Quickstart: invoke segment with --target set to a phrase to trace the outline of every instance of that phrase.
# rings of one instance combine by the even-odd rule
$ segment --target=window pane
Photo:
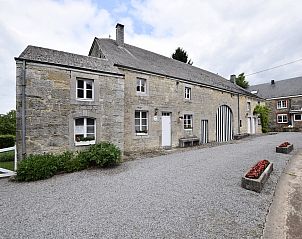
[[[140,92],[140,86],[137,86],[136,89],[137,92]]]
[[[301,120],[301,115],[295,115],[295,120]]]
[[[147,118],[147,112],[142,112],[142,118]]]
[[[86,98],[91,99],[92,99],[92,90],[87,90],[86,93]]]
[[[139,119],[135,119],[135,126],[139,126],[140,122],[140,120]]]
[[[84,91],[80,89],[78,89],[77,92],[77,97],[80,98],[84,98]]]
[[[86,89],[92,89],[93,81],[92,81],[88,80],[90,81],[86,81]]]
[[[139,126],[135,126],[135,131],[138,132],[140,131],[140,127]]]
[[[87,126],[87,133],[94,133],[94,126]]]
[[[78,126],[83,126],[84,124],[84,118],[77,118],[79,119],[75,119],[75,125]]]
[[[141,92],[145,92],[145,88],[142,84],[141,88]]]
[[[142,125],[147,125],[147,119],[142,119]]]
[[[82,80],[78,80],[77,82],[77,86],[78,88],[82,88],[83,90],[84,86],[84,81]]]
[[[135,111],[135,118],[140,118],[140,111]]]
[[[75,137],[75,141],[77,142],[81,141],[84,137],[84,135],[82,134],[76,134]]]
[[[92,118],[87,118],[87,125],[94,125],[95,120]]]
[[[95,138],[94,134],[87,134],[87,138],[91,139],[89,140],[94,140]]]
[[[147,126],[142,126],[142,131],[146,133],[147,133]]]

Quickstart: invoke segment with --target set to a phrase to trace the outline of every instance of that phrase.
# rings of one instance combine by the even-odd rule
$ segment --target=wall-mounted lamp
[[[154,115],[155,116],[159,115],[158,114],[158,108],[155,108]]]

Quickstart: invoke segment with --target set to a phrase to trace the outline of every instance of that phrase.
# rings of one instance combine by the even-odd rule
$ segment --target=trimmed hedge
[[[0,149],[4,148],[13,147],[15,144],[15,136],[13,135],[0,135]]]
[[[15,151],[6,151],[8,152],[4,152],[0,153],[0,162],[5,162],[14,161]]]
[[[93,167],[95,166],[100,167],[113,166],[117,165],[121,163],[121,152],[119,148],[112,144],[108,142],[103,142],[91,146],[86,150],[75,153],[68,151],[58,155],[49,154],[37,155],[32,155],[28,156],[25,160],[20,161],[17,168],[17,174],[15,178],[18,181],[33,181],[50,178],[56,174],[60,173],[80,171],[89,167]]]

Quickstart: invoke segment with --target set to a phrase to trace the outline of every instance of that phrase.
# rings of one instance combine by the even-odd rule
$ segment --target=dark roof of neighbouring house
[[[88,70],[98,72],[109,73],[111,74],[122,75],[118,69],[118,68],[114,66],[112,62],[107,59],[103,59],[96,57],[80,55],[56,50],[39,47],[29,45],[20,55],[20,56],[14,59],[19,60],[25,60],[34,62],[43,63],[60,66],[65,66],[74,68],[79,69]]]
[[[98,45],[101,51],[101,55],[103,55],[117,66],[153,73],[178,79],[192,82],[236,93],[253,96],[250,92],[238,86],[226,79],[216,74],[167,57],[127,44],[122,47],[117,45],[116,41],[111,39],[95,38],[95,41]]]
[[[270,83],[267,83],[250,86],[248,89],[250,92],[253,91],[257,91],[257,95],[263,98],[268,99],[274,98],[291,96],[302,95],[302,77],[294,77],[296,78],[285,79],[287,80],[274,81],[274,84]]]

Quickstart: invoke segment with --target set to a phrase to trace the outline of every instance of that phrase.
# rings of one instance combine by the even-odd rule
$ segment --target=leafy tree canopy
[[[16,111],[14,110],[12,110],[7,113],[8,114],[0,115],[0,135],[15,135],[16,133]]]
[[[187,63],[191,65],[193,64],[193,63],[190,58],[189,62],[188,60],[188,56],[187,52],[183,49],[179,47],[178,47],[172,55],[172,58],[176,60],[178,60],[182,62]]]
[[[239,77],[236,77],[236,84],[245,89],[247,89],[249,87],[249,83],[245,78],[244,73],[242,73],[237,76]]]
[[[253,113],[259,115],[261,121],[262,131],[263,133],[267,133],[269,130],[269,113],[270,111],[268,107],[264,105],[256,105],[256,106]]]

